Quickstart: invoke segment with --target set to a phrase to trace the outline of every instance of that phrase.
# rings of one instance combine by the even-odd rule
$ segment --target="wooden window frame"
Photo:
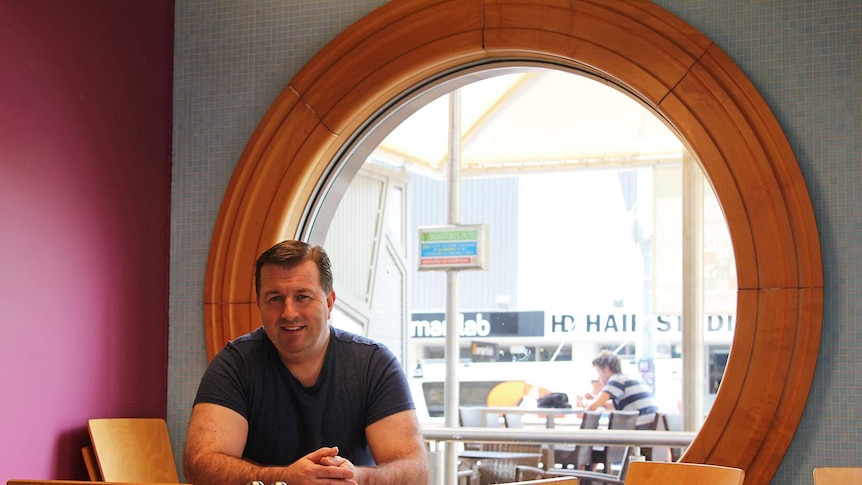
[[[420,83],[466,66],[503,61],[541,62],[592,73],[632,93],[664,119],[699,160],[724,210],[736,258],[738,281],[737,325],[725,376],[710,413],[682,461],[731,466],[746,469],[746,484],[768,484],[788,449],[807,402],[819,348],[823,308],[823,275],[820,245],[813,208],[797,160],[779,124],[760,94],[733,61],[705,36],[663,8],[639,0],[574,0],[563,2],[548,0],[395,0],[370,13],[336,37],[292,79],[262,119],[240,159],[222,203],[210,247],[204,296],[207,349],[209,358],[228,340],[259,326],[251,270],[258,253],[280,240],[295,237],[302,229],[308,207],[332,163],[372,117]]]

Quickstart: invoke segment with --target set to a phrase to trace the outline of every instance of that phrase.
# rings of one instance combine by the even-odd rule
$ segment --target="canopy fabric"
[[[684,147],[675,134],[656,115],[626,93],[588,77],[551,69],[534,69],[527,71],[490,77],[461,87],[461,176],[486,175],[490,172],[536,170],[551,170],[647,163],[679,162]],[[424,170],[441,171],[446,165],[449,134],[449,104],[447,95],[442,95],[424,106],[395,128],[378,147],[376,156],[413,165]]]

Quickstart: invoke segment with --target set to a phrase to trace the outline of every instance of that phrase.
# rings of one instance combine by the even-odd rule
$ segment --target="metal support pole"
[[[694,160],[687,153],[683,159],[683,295],[682,319],[683,323],[682,349],[683,379],[683,428],[687,431],[698,431],[703,420],[704,408],[705,379],[703,301],[703,177]]]
[[[445,345],[446,379],[444,385],[445,400],[444,405],[444,419],[447,427],[459,427],[459,390],[458,369],[460,357],[459,334],[460,330],[459,305],[459,272],[455,270],[447,270],[446,341]],[[461,102],[460,89],[449,93],[449,109],[448,186],[448,207],[447,223],[451,225],[460,223],[460,174]],[[456,443],[445,443],[445,474],[447,484],[458,484],[458,462]]]

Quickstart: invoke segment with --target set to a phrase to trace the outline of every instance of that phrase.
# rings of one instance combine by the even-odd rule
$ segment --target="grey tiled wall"
[[[860,298],[862,235],[862,213],[859,209],[862,166],[862,1],[658,0],[660,4],[706,34],[734,60],[758,88],[780,122],[798,158],[812,198],[821,238],[826,286],[826,300],[821,350],[812,393],[797,435],[772,483],[812,483],[811,470],[816,466],[862,464],[858,412],[862,398],[860,329],[856,320]],[[311,57],[343,29],[384,2],[380,0],[176,0],[175,39],[172,196],[171,205],[170,322],[168,394],[168,422],[178,464],[195,389],[206,362],[203,323],[203,283],[210,238],[224,192],[240,154],[262,116],[284,86]]]

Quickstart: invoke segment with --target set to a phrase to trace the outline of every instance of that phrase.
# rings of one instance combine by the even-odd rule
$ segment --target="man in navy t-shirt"
[[[329,326],[328,321],[335,299],[329,258],[322,248],[291,240],[275,245],[260,256],[254,268],[257,300],[264,326],[227,344],[213,359],[202,378],[194,404],[183,460],[186,481],[200,485],[280,481],[295,484],[309,483],[315,479],[374,485],[426,485],[428,481],[428,460],[405,375],[394,355],[384,345]]]

